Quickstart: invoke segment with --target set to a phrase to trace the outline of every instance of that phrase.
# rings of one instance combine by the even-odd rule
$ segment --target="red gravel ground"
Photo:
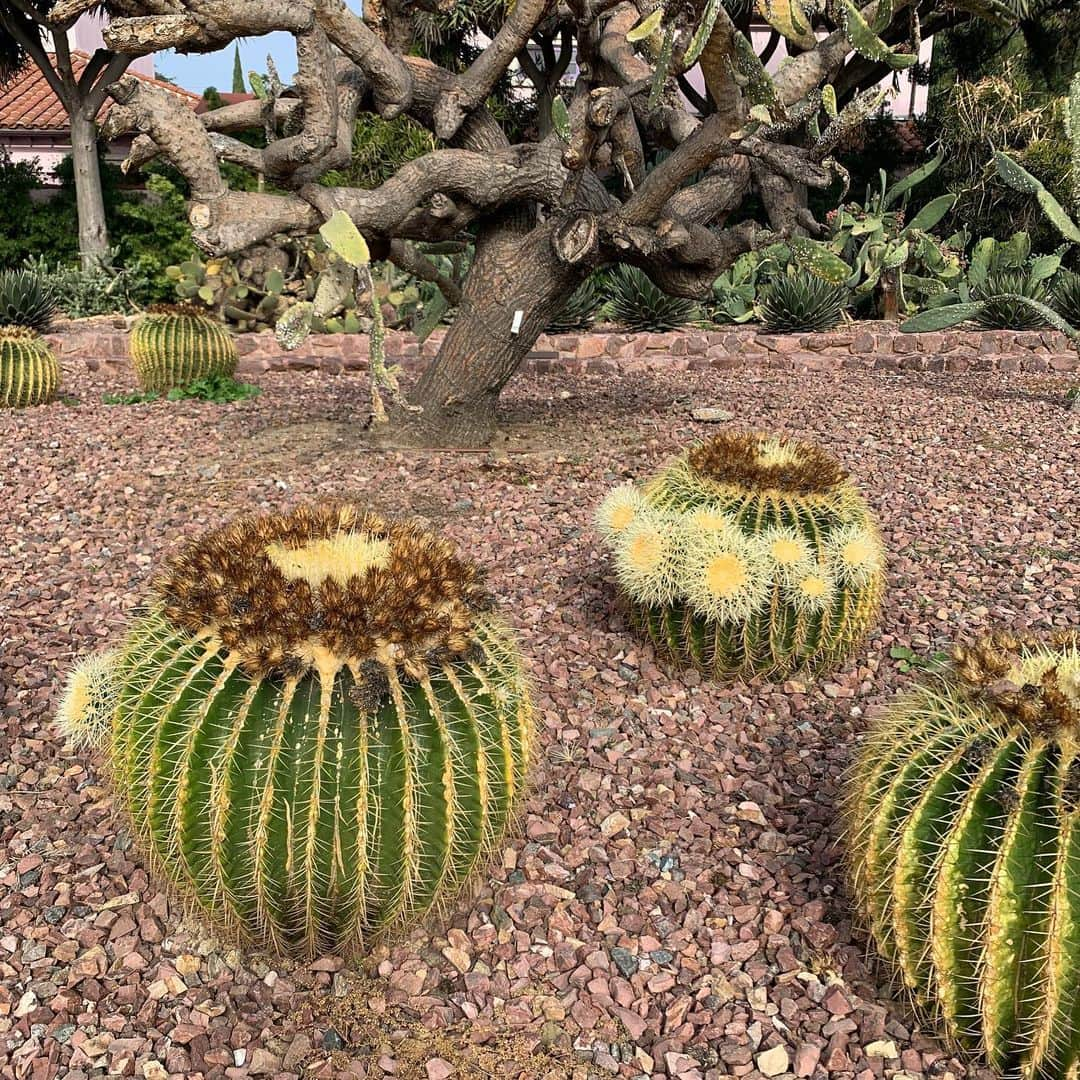
[[[845,765],[867,717],[911,678],[888,652],[900,644],[925,655],[995,621],[1042,630],[1079,623],[1080,414],[1061,410],[1063,384],[1012,377],[696,372],[675,377],[519,379],[507,397],[512,439],[495,454],[368,452],[351,421],[364,410],[362,380],[298,374],[260,377],[262,397],[223,408],[194,402],[104,407],[101,393],[123,388],[108,375],[71,375],[65,389],[83,401],[0,415],[0,635],[0,1076],[79,1079],[116,1074],[140,1077],[603,1077],[881,1077],[970,1073],[919,1030],[870,965],[845,893],[835,811]],[[68,665],[119,633],[155,565],[183,539],[242,510],[281,507],[322,494],[354,497],[384,511],[424,515],[486,564],[506,616],[519,627],[538,690],[541,733],[535,793],[492,875],[441,924],[377,950],[359,973],[330,956],[302,968],[235,951],[159,892],[114,814],[99,767],[62,745],[50,723]],[[590,525],[593,506],[617,480],[640,476],[709,428],[689,420],[689,407],[708,404],[730,410],[739,426],[764,426],[820,440],[847,463],[882,517],[892,582],[883,625],[851,666],[819,682],[718,686],[665,672],[614,611],[612,579]]]

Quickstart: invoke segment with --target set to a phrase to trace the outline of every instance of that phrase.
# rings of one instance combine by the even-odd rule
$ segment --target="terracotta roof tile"
[[[67,131],[69,126],[67,113],[43,74],[33,62],[28,62],[21,71],[0,89],[0,130]],[[160,80],[132,72],[135,78],[178,94],[194,107],[202,100],[201,96]],[[86,53],[72,50],[72,65],[77,78],[81,76],[90,58]],[[111,99],[107,99],[98,115],[100,121],[112,105]]]

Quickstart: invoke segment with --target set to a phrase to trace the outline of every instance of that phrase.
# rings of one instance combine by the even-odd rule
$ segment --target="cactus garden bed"
[[[953,641],[999,622],[1040,631],[1079,625],[1080,413],[1061,409],[1069,375],[718,370],[524,374],[508,388],[506,440],[489,453],[372,453],[351,423],[366,407],[366,380],[299,372],[255,374],[262,396],[221,407],[193,401],[104,406],[101,396],[130,388],[125,376],[65,363],[62,392],[80,400],[0,414],[4,477],[0,523],[0,837],[0,1075],[46,1080],[118,1075],[151,1078],[462,1077],[852,1077],[971,1075],[889,997],[886,974],[872,966],[845,887],[836,809],[859,734],[892,695]],[[326,955],[311,963],[278,962],[213,935],[149,879],[95,763],[64,746],[51,725],[65,673],[74,658],[117,635],[166,551],[244,509],[281,509],[316,495],[346,496],[389,514],[420,514],[485,565],[502,614],[516,627],[537,692],[538,764],[522,819],[474,893],[357,965]],[[883,622],[848,664],[832,675],[725,685],[670,670],[615,609],[615,581],[591,522],[595,505],[615,483],[645,476],[688,443],[717,429],[690,419],[696,406],[715,406],[737,427],[761,426],[816,440],[844,462],[879,517],[889,566]]]

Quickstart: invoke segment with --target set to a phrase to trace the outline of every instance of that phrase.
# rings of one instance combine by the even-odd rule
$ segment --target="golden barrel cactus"
[[[879,534],[869,508],[839,463],[816,445],[761,434],[725,432],[675,458],[641,488],[627,483],[610,492],[596,515],[600,532],[612,552],[619,586],[636,624],[674,661],[717,675],[784,674],[799,668],[826,669],[844,661],[876,621],[884,588],[884,558]]]
[[[192,307],[181,305],[156,305],[148,309],[132,328],[129,343],[131,358],[141,388],[147,392],[162,392],[210,377],[233,377],[239,360],[233,337],[225,327]]]
[[[1066,1080],[1080,1071],[1080,634],[1072,631],[1045,645],[1000,633],[956,651],[953,664],[901,699],[871,730],[857,757],[847,809],[847,838],[856,900],[878,947],[918,1005],[939,1022],[952,1046],[981,1053],[999,1074],[1024,1080]]]
[[[278,516],[241,518],[188,544],[155,581],[148,604],[117,651],[89,658],[74,672],[60,710],[60,727],[76,739],[102,745],[115,786],[154,865],[219,923],[236,929],[243,938],[287,953],[358,952],[374,934],[414,919],[459,888],[497,844],[524,788],[531,736],[531,702],[514,639],[493,613],[476,565],[457,556],[449,543],[415,525],[389,522],[348,503],[303,508]]]
[[[32,330],[17,326],[1,326],[0,331],[0,407],[21,407],[47,403],[53,399],[60,381],[59,365],[55,356],[45,342]]]

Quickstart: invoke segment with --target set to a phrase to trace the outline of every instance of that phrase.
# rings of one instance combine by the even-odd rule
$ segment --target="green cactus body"
[[[0,407],[19,407],[43,404],[52,400],[60,381],[59,363],[47,344],[32,331],[19,327],[0,327]]]
[[[375,935],[409,922],[454,893],[496,846],[523,790],[530,746],[531,707],[516,647],[508,631],[491,615],[474,566],[456,558],[448,544],[413,526],[392,524],[342,504],[270,518],[241,520],[192,544],[158,583],[150,604],[117,652],[92,659],[75,672],[59,716],[65,731],[103,742],[115,786],[154,865],[217,922],[277,951],[309,956],[325,951],[356,953]]]
[[[999,634],[957,651],[954,666],[912,692],[874,727],[857,759],[849,801],[847,837],[855,895],[875,941],[919,1006],[934,1015],[955,1047],[982,1053],[995,1071],[1027,1080],[1074,1077],[1080,1064],[1080,650],[1080,636],[1072,632],[1048,646]]]
[[[130,354],[141,388],[148,392],[161,392],[214,376],[231,377],[235,372],[238,358],[234,341],[226,328],[190,308],[162,306],[151,309],[133,326],[130,337]]]
[[[612,551],[619,584],[635,624],[675,661],[717,675],[783,674],[799,668],[826,669],[845,660],[876,620],[884,588],[883,556],[879,533],[867,506],[838,463],[814,445],[756,434],[724,433],[677,458],[641,489],[625,484],[611,492],[598,511],[598,526]]]

